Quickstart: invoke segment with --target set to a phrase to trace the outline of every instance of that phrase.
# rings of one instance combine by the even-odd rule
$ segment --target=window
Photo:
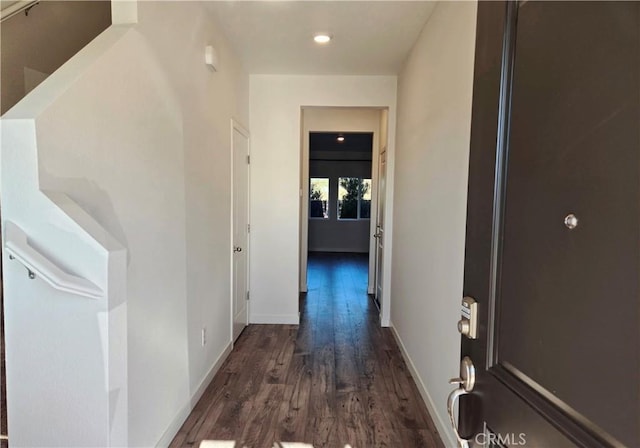
[[[329,186],[329,178],[310,178],[310,201],[309,208],[310,218],[329,219],[328,208]]]
[[[371,179],[366,179],[351,177],[340,177],[338,184],[338,219],[370,219],[371,187]]]

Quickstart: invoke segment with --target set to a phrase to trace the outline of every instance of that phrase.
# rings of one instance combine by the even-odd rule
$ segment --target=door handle
[[[460,397],[469,393],[472,391],[475,385],[475,368],[471,360],[467,355],[461,360],[460,367],[460,377],[452,379],[448,382],[451,384],[456,384],[459,386],[449,394],[447,402],[447,409],[456,439],[460,448],[469,448],[469,441],[461,437],[458,430],[458,423],[454,412],[456,403]]]
[[[382,235],[380,233],[376,233],[372,236],[377,239],[381,237]]]
[[[242,252],[242,248],[238,246],[236,246],[233,251],[235,252],[233,253],[238,252]]]
[[[447,404],[447,410],[453,428],[454,434],[457,440],[459,448],[469,448],[469,444],[468,440],[461,438],[461,437],[458,431],[458,424],[454,414],[455,404],[459,397],[468,394],[462,387],[458,387],[451,392],[448,397]]]

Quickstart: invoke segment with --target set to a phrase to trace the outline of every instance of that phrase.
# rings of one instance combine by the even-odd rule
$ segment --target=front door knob
[[[458,425],[455,413],[455,404],[461,396],[467,394],[472,391],[475,385],[475,368],[470,358],[466,356],[461,360],[460,369],[460,377],[449,380],[450,384],[456,384],[459,386],[452,391],[448,398],[447,405],[447,409],[454,432],[457,441],[460,448],[469,448],[469,441],[461,437],[458,431]]]
[[[234,247],[234,252],[242,252],[242,248],[238,246]]]

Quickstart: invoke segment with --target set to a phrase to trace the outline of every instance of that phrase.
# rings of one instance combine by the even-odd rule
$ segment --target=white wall
[[[100,299],[91,299],[52,289],[38,272],[35,279],[29,279],[21,262],[9,258],[7,250],[3,250],[4,298],[6,342],[8,423],[12,446],[94,446],[123,445],[127,443],[128,408],[127,357],[126,249],[89,215],[63,194],[40,191],[38,165],[40,136],[37,132],[37,118],[57,95],[64,91],[76,73],[83,72],[125,35],[128,29],[113,28],[100,36],[90,48],[38,87],[39,95],[30,95],[1,119],[3,244],[7,243],[8,220],[22,228],[29,238],[29,244],[66,272],[92,282],[104,293]]]
[[[35,118],[38,149],[37,166],[30,166],[31,171],[39,170],[39,188],[66,192],[128,250],[127,319],[128,381],[128,446],[167,445],[206,385],[217,362],[230,350],[230,210],[230,117],[235,117],[248,128],[248,79],[202,2],[139,2],[137,11],[139,21],[81,73],[70,73],[71,81],[63,90],[46,93],[57,83],[55,73],[24,100],[45,94],[51,101]],[[204,65],[204,47],[212,43],[220,55],[220,68],[214,73]],[[64,413],[63,407],[42,399],[32,406]],[[3,196],[19,198],[21,193],[5,182]],[[31,319],[49,326],[41,309],[33,309]],[[89,434],[82,441],[84,445],[105,445]],[[7,270],[7,284],[16,280],[11,278],[24,272]],[[207,345],[201,348],[201,328],[207,328]],[[56,445],[55,437],[51,439],[30,445]],[[20,299],[8,292],[6,298],[8,304]],[[20,335],[21,329],[13,327],[14,342]],[[13,211],[8,208],[2,218],[11,219]],[[66,325],[64,315],[55,325]],[[46,233],[33,236],[46,240]],[[14,316],[7,315],[8,328]],[[31,421],[34,428],[43,422]],[[19,115],[22,102],[14,110]],[[64,439],[57,443],[70,446]],[[10,372],[15,380],[19,372]]]
[[[392,292],[392,324],[413,366],[415,379],[445,440],[445,445],[455,446],[446,412],[446,398],[453,386],[447,384],[448,379],[458,374],[460,357],[460,336],[456,329],[462,295],[468,163],[475,36],[476,2],[439,2],[412,51],[399,77],[395,196],[394,213]]]
[[[301,108],[310,106],[339,107],[389,107],[390,125],[389,133],[392,140],[395,136],[396,76],[315,76],[251,75],[250,80],[250,109],[252,128],[251,205],[251,296],[250,321],[254,323],[299,323],[298,309],[300,232]],[[393,166],[393,149],[390,144],[389,164],[392,172]],[[392,187],[387,194],[392,195]]]

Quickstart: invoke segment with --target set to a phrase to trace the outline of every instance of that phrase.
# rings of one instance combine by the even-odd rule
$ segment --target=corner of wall
[[[250,324],[269,324],[292,325],[299,325],[300,321],[300,317],[299,313],[297,314],[254,314],[250,315]]]
[[[180,409],[159,440],[155,447],[162,448],[169,447],[171,443],[191,412],[202,397],[207,388],[222,365],[233,349],[233,343],[230,341],[226,347],[218,357],[202,380],[197,388],[193,393],[189,401]]]
[[[130,24],[134,24],[138,22],[138,0],[115,0],[111,2],[112,25]]]
[[[446,447],[453,447],[457,445],[452,429],[449,424],[443,421],[442,417],[438,412],[437,407],[434,401],[426,387],[420,375],[401,338],[392,322],[389,323],[392,333],[399,347],[403,357],[409,369],[411,375],[420,393],[421,397],[425,404],[439,434],[440,434]]]
[[[455,446],[446,408],[447,397],[451,389],[447,382],[448,376],[457,371],[460,360],[460,334],[455,330],[463,284],[469,141],[474,65],[476,6],[475,2],[439,2],[407,58],[399,78],[397,101],[398,124],[396,140],[397,148],[395,163],[393,241],[393,269],[391,281],[393,332],[423,398],[446,445]],[[419,204],[415,201],[416,191],[423,192]]]

